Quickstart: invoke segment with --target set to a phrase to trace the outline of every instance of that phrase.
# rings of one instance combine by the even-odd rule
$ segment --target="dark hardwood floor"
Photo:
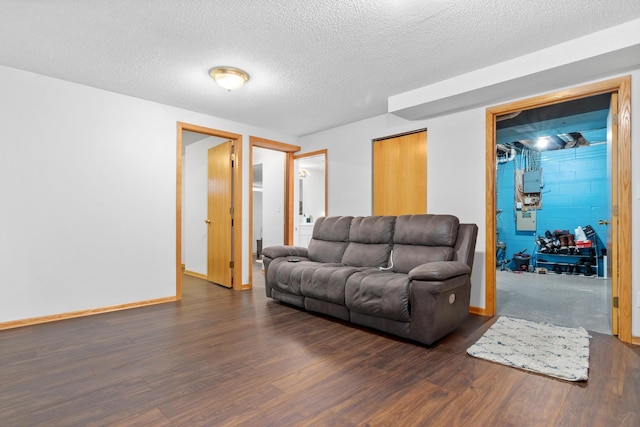
[[[185,275],[183,301],[10,330],[0,331],[0,426],[136,426],[229,426],[413,426],[535,426],[546,425],[579,426],[640,426],[640,348],[620,343],[615,337],[593,333],[589,382],[568,383],[469,357],[465,351],[496,320],[471,315],[462,328],[429,348],[272,302],[265,297],[258,272],[254,291],[232,291]]]

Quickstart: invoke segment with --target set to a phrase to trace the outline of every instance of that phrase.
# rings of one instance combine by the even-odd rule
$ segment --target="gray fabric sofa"
[[[308,248],[289,246],[272,246],[263,249],[266,295],[278,301],[304,308],[429,345],[456,329],[469,314],[470,283],[478,227],[474,224],[460,224],[457,216],[426,214],[419,215],[354,217],[348,216],[323,217],[316,220],[311,241]]]

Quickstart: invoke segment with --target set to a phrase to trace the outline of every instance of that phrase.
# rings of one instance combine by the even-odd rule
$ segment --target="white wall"
[[[176,255],[176,122],[181,121],[243,135],[243,230],[248,230],[248,148],[249,134],[297,145],[297,138],[284,134],[13,69],[0,66],[0,192],[3,196],[0,220],[0,322],[85,310],[166,297],[175,295]],[[248,282],[249,259],[244,259],[242,283]],[[243,237],[243,254],[248,252],[248,238]]]
[[[284,191],[285,175],[284,177],[285,155],[283,152],[260,148],[254,148],[253,159],[253,164],[262,164],[262,177],[263,181],[262,204],[262,228],[263,248],[275,245],[282,245],[284,242]]]
[[[479,230],[472,280],[471,306],[485,307],[485,262],[486,258],[485,195],[485,122],[486,106],[424,120],[409,121],[387,114],[314,134],[301,137],[300,144],[306,151],[328,148],[329,200],[331,215],[371,215],[371,145],[373,139],[417,129],[427,128],[428,164],[427,202],[429,213],[450,213],[458,216],[462,222],[477,223]],[[640,244],[640,150],[633,150],[633,243]],[[640,336],[640,250],[633,252],[633,336]],[[632,72],[632,130],[636,134],[640,128],[640,69]],[[591,82],[577,82],[571,86],[577,86]],[[549,91],[558,90],[563,88],[550,88]]]

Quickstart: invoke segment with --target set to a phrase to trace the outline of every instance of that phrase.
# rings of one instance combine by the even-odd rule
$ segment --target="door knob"
[[[209,219],[205,219],[204,221],[206,224],[210,224],[213,222]]]
[[[599,220],[598,223],[600,225],[608,225],[610,222],[607,220]]]

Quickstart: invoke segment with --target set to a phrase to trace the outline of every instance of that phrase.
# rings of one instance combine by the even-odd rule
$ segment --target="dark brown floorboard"
[[[620,343],[615,337],[593,333],[589,382],[568,383],[468,357],[466,350],[496,320],[472,315],[458,330],[429,348],[267,300],[258,270],[253,291],[232,291],[185,275],[183,301],[15,329],[0,332],[0,426],[102,426],[106,425],[191,426],[411,426],[415,425],[516,426],[562,425],[567,426],[640,426],[640,348]]]

